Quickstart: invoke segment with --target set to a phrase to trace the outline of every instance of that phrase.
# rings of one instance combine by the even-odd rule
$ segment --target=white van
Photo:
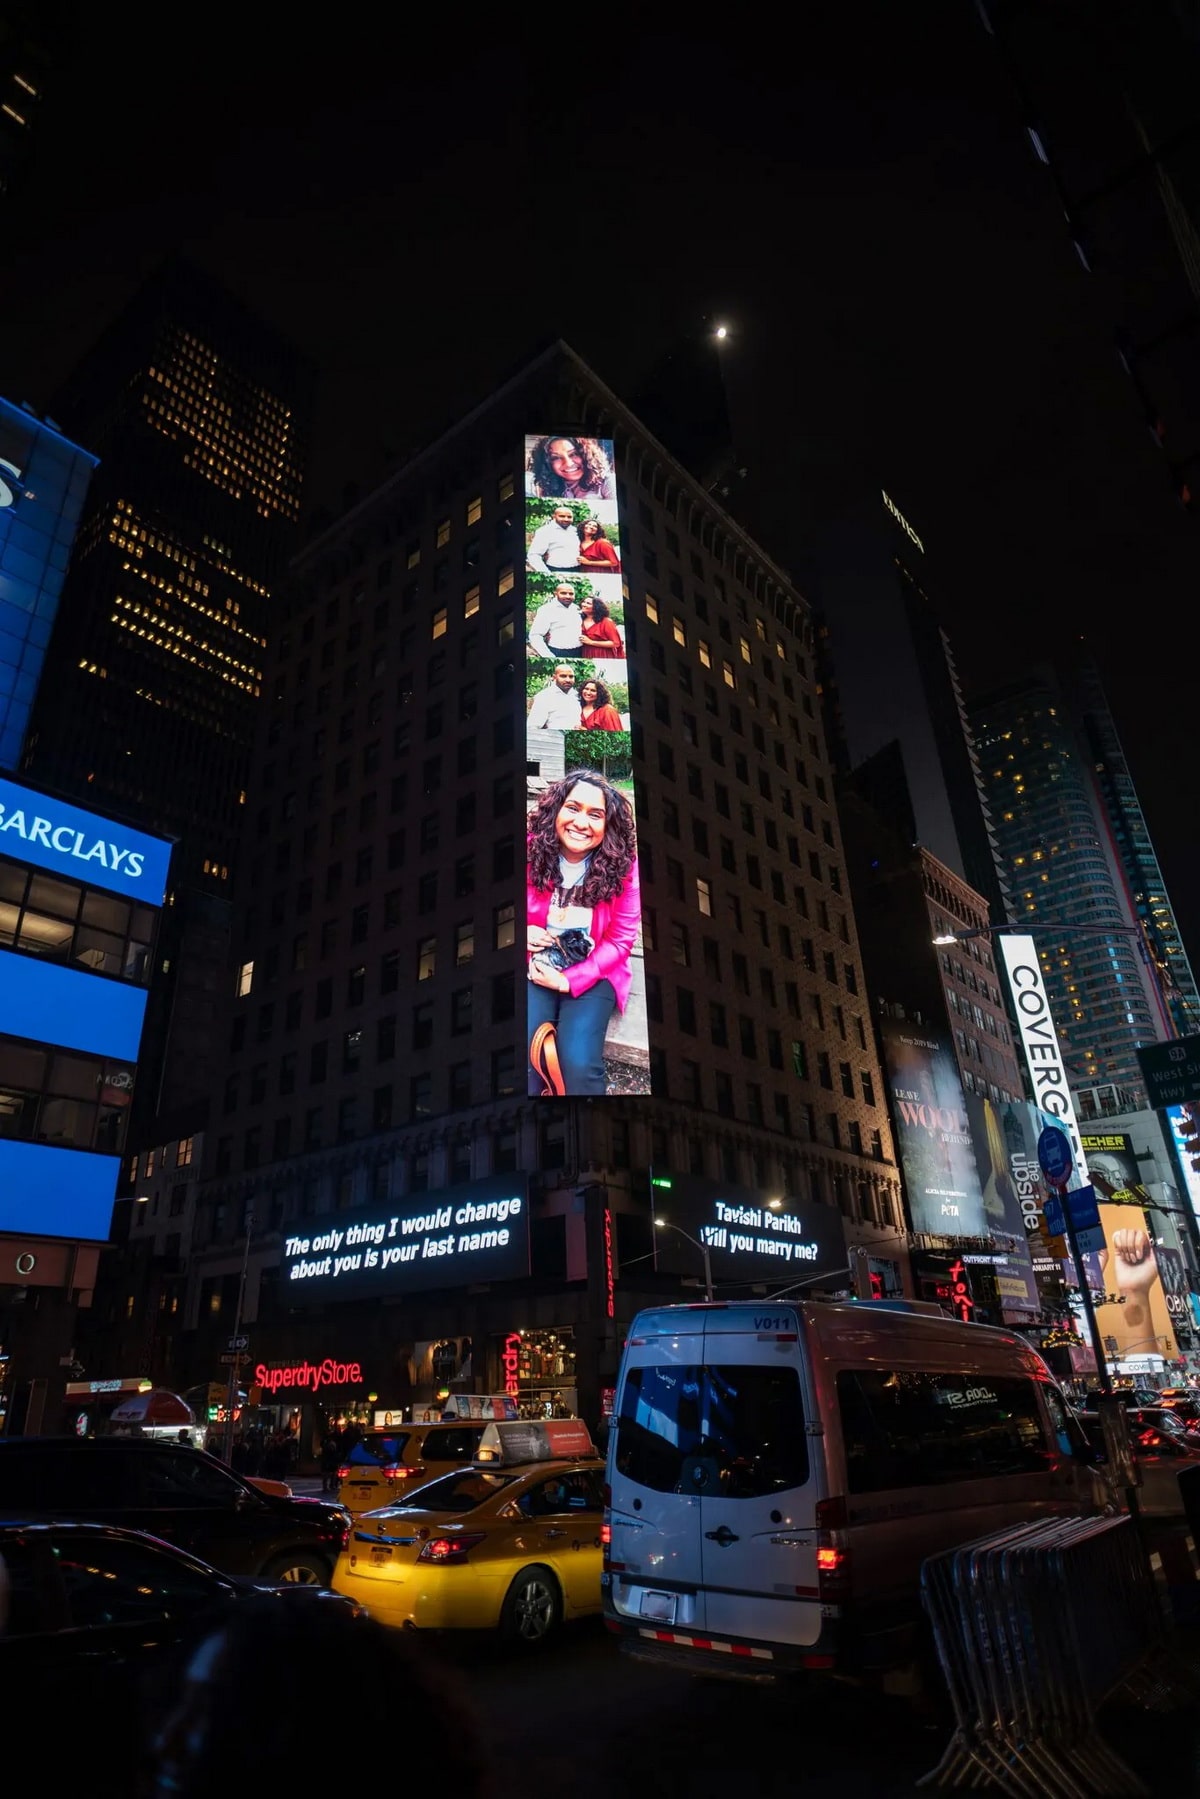
[[[920,1566],[925,1557],[1019,1520],[1093,1510],[1092,1456],[1044,1362],[1023,1340],[1003,1330],[956,1322],[920,1302],[773,1303],[766,1301],[672,1306],[638,1314],[625,1345],[608,1446],[604,1600],[607,1626],[632,1654],[694,1668],[761,1676],[802,1668],[862,1673],[912,1662],[917,1637]]]

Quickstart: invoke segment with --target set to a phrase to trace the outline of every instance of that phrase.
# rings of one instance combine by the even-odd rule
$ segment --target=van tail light
[[[845,1603],[851,1596],[851,1553],[838,1538],[848,1525],[848,1509],[844,1496],[835,1496],[820,1501],[816,1504],[814,1521],[817,1528],[817,1547],[816,1552],[818,1596],[821,1603],[836,1605]]]
[[[611,1546],[612,1534],[612,1528],[610,1523],[602,1523],[600,1531],[600,1539],[602,1546],[607,1547]]]
[[[462,1563],[466,1561],[470,1550],[485,1541],[486,1533],[467,1533],[450,1538],[435,1537],[424,1543],[417,1558],[422,1561],[441,1564]]]
[[[353,1471],[350,1465],[346,1464],[341,1466],[337,1471],[337,1478],[339,1482],[343,1482],[349,1479]]]

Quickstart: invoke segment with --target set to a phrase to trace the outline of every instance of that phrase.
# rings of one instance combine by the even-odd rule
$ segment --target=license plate
[[[641,1595],[640,1616],[659,1622],[674,1623],[676,1611],[677,1595],[652,1590]]]
[[[350,1483],[352,1487],[355,1491],[370,1492],[373,1488],[373,1483],[367,1479],[363,1481],[355,1481]]]
[[[372,1547],[370,1551],[370,1558],[372,1565],[381,1565],[387,1563],[391,1558],[392,1550],[386,1547]]]

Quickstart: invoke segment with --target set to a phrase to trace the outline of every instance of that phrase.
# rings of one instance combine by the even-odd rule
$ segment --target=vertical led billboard
[[[888,1018],[882,1021],[881,1032],[895,1129],[914,1232],[932,1235],[983,1238],[990,1233],[957,1063],[946,1035],[923,1025]]]
[[[637,852],[621,535],[611,440],[551,433],[525,439],[527,862],[527,1034],[530,1093],[540,1096],[649,1094],[650,1088]]]
[[[33,699],[57,609],[70,552],[96,459],[29,413],[0,399],[0,768],[13,768],[18,764]]]

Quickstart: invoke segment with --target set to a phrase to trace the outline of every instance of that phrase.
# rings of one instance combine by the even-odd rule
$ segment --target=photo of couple
[[[538,662],[529,663],[527,671],[527,731],[577,731],[628,732],[629,728],[625,664],[606,665],[603,677],[583,662]]]
[[[544,576],[528,572],[526,578],[527,643],[530,656],[624,660],[624,604],[619,580]]]
[[[552,575],[563,572],[619,573],[621,565],[615,523],[604,523],[585,505],[579,503],[534,501],[527,503],[527,565],[535,573]],[[536,522],[539,512],[545,513],[540,522]]]
[[[526,438],[526,741],[528,809],[526,958],[529,1092],[538,1097],[649,1094],[649,1058],[632,767],[632,746],[619,521],[610,441],[556,433]]]

